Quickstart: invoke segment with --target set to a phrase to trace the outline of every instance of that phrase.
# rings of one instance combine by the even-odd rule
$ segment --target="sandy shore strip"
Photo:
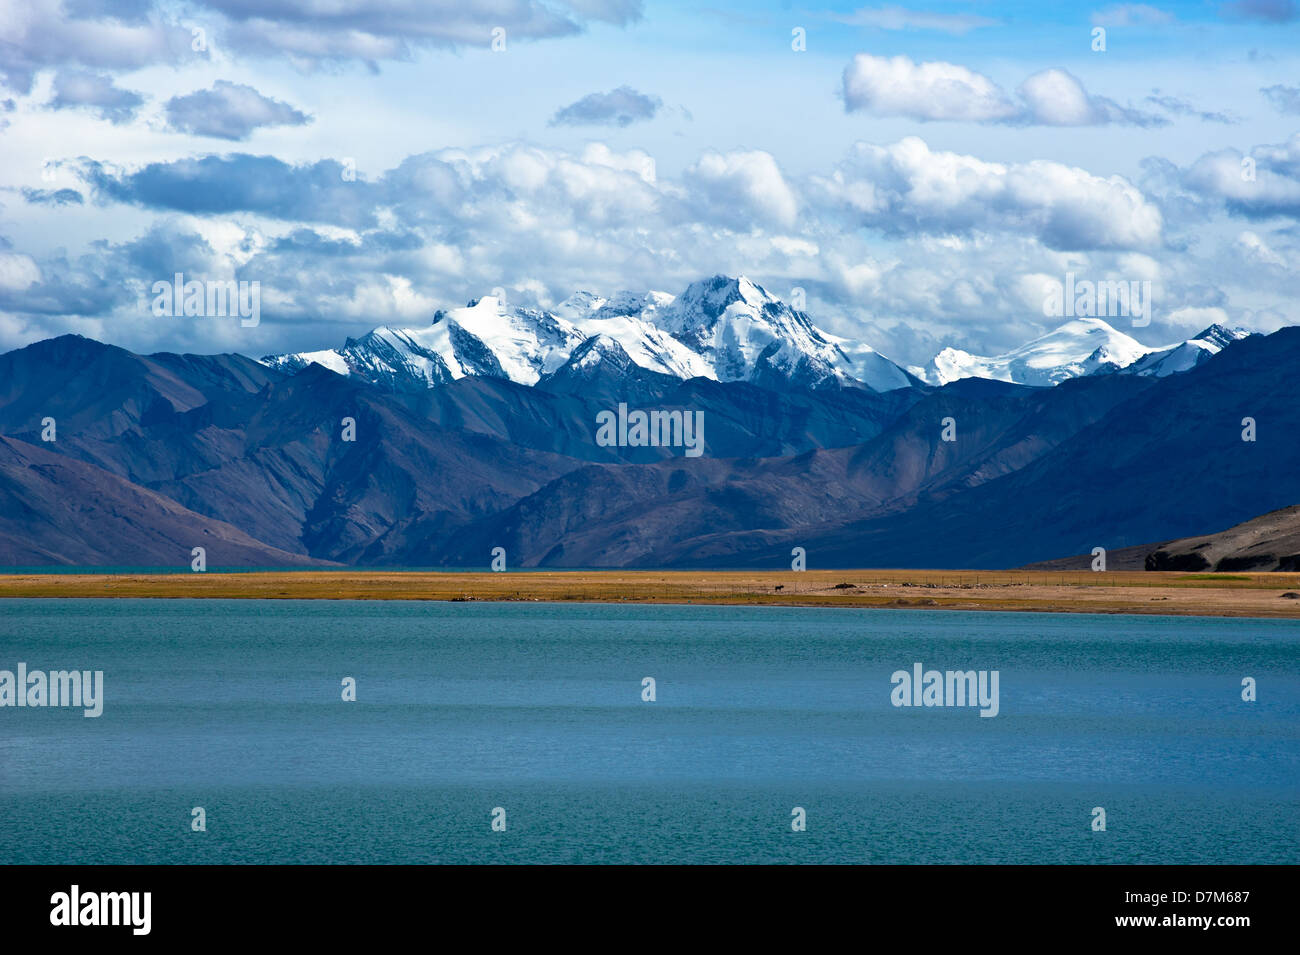
[[[1158,614],[1300,618],[1300,574],[1200,574],[1120,572],[840,570],[799,572],[629,571],[420,572],[416,571],[348,570],[336,571],[140,574],[0,574],[0,598],[59,597],[301,599],[370,599],[700,604]]]

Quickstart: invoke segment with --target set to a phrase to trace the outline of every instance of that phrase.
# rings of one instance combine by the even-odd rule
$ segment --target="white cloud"
[[[209,90],[198,90],[186,95],[172,97],[164,106],[168,123],[173,129],[198,135],[234,140],[245,140],[258,128],[283,125],[298,126],[310,122],[310,117],[283,102],[264,95],[251,86],[218,79]]]
[[[863,110],[880,115],[899,115],[924,120],[959,120],[979,122],[1010,119],[1017,114],[1017,108],[1004,91],[987,77],[959,65],[943,62],[916,63],[904,56],[889,58],[858,54],[844,71],[843,90],[846,107],[851,111]]]
[[[322,3],[317,0],[281,0],[272,4],[249,4],[247,0],[200,0],[205,7],[225,14],[224,42],[238,50],[268,56],[285,56],[304,65],[343,61],[408,60],[418,49],[475,47],[489,48],[498,29],[508,51],[510,43],[573,35],[582,30],[581,20],[596,19],[625,24],[640,17],[640,3],[604,3],[588,0],[569,2],[567,11],[535,0],[340,0]]]
[[[951,121],[1058,126],[1117,124],[1145,126],[1167,125],[1168,121],[1160,116],[1121,106],[1108,98],[1089,94],[1077,78],[1062,69],[1049,69],[1033,74],[1021,83],[1014,98],[987,76],[957,64],[941,61],[916,63],[904,55],[887,58],[858,53],[843,72],[842,89],[846,110],[882,116],[899,116],[925,121]]]
[[[119,342],[193,350],[227,347],[259,353],[317,347],[384,322],[423,323],[435,309],[483,295],[495,286],[527,290],[531,301],[559,301],[581,288],[610,292],[623,288],[677,290],[703,275],[746,273],[773,289],[806,288],[813,317],[838,335],[859,336],[901,361],[923,364],[944,344],[993,355],[1050,329],[1041,309],[1043,284],[1071,270],[1158,280],[1166,310],[1220,308],[1237,324],[1245,311],[1227,305],[1229,284],[1264,295],[1247,307],[1272,308],[1286,271],[1244,249],[1203,259],[1165,245],[1160,210],[1128,180],[1046,160],[994,162],[908,138],[889,144],[860,143],[819,174],[795,176],[761,151],[706,152],[677,176],[658,176],[652,155],[592,143],[577,152],[520,144],[421,153],[363,181],[340,183],[338,169],[267,165],[265,157],[230,156],[220,165],[180,161],[136,179],[130,171],[88,197],[89,209],[116,200],[174,222],[126,244],[109,244],[83,261],[39,259],[19,275],[42,277],[17,290],[0,290],[0,311],[24,316],[25,328],[63,329],[65,314],[105,319]],[[153,279],[180,270],[260,280],[264,322],[243,344],[222,341],[229,330],[155,326],[139,320],[112,295],[124,278]],[[1188,330],[1167,321],[1158,312],[1144,342],[1164,345]],[[358,220],[341,201],[348,193],[387,214]],[[1281,230],[1267,234],[1270,249],[1285,256],[1287,237]],[[263,188],[232,189],[227,181],[237,171]],[[174,206],[197,196],[204,199],[202,211]],[[1177,320],[1189,323],[1205,316],[1183,311]]]
[[[1246,230],[1239,233],[1236,239],[1236,244],[1244,255],[1262,264],[1284,268],[1288,266],[1287,260],[1270,246],[1263,238],[1253,231]]]
[[[92,71],[74,70],[59,70],[53,81],[54,95],[49,104],[54,109],[83,107],[88,108],[114,123],[121,123],[133,119],[144,98],[136,92],[117,87],[109,75]]]
[[[944,232],[1011,231],[1033,236],[1050,247],[1072,249],[1143,247],[1159,243],[1162,225],[1161,213],[1136,187],[1119,176],[1097,177],[1081,169],[1041,160],[1017,164],[990,163],[964,154],[932,151],[922,139],[912,136],[888,147],[857,143],[848,159],[829,176],[814,180],[826,207],[847,209],[860,222],[895,232],[915,230]]]
[[[550,125],[607,125],[625,127],[637,121],[652,119],[662,106],[662,101],[657,97],[641,93],[625,85],[605,93],[592,93],[557,111]]]
[[[151,13],[138,18],[99,15],[93,8],[90,15],[82,17],[70,14],[63,0],[7,0],[0,14],[0,76],[8,86],[20,92],[30,92],[35,75],[39,70],[52,67],[81,67],[102,70],[130,70],[157,63],[173,63],[207,54],[193,52],[191,31]]]
[[[632,150],[622,153],[617,153],[604,143],[593,142],[585,147],[582,156],[583,162],[590,164],[633,173],[645,183],[652,184],[656,181],[656,164],[653,157],[641,150]]]
[[[34,260],[29,255],[4,252],[0,252],[0,288],[12,291],[20,291],[28,288],[41,279],[41,272]]]
[[[133,70],[157,64],[181,65],[210,57],[209,50],[281,58],[307,69],[330,63],[359,62],[372,66],[383,60],[411,60],[419,49],[489,48],[498,30],[508,44],[574,35],[594,20],[624,27],[642,18],[642,0],[376,0],[277,0],[271,4],[241,0],[200,0],[181,6],[159,0],[131,2],[75,2],[71,0],[7,0],[0,9],[0,80],[21,93],[29,92],[36,73],[50,67],[76,67],[115,71]],[[194,25],[204,30],[203,42],[197,50]],[[183,9],[184,21],[173,19]]]
[[[724,154],[710,151],[704,154],[686,173],[687,180],[696,188],[698,195],[718,218],[742,229],[748,220],[788,227],[794,224],[798,211],[798,202],[773,156],[763,151],[737,151]]]
[[[1190,334],[1195,334],[1214,324],[1218,324],[1230,326],[1232,322],[1226,310],[1218,307],[1186,307],[1173,310],[1164,319],[1164,323],[1175,328],[1186,330]]]
[[[1230,211],[1250,218],[1293,217],[1300,215],[1300,132],[1284,143],[1255,146],[1247,156],[1233,148],[1204,154],[1179,175],[1182,185],[1204,200],[1220,202]]]
[[[1047,125],[1068,126],[1090,125],[1103,121],[1095,110],[1081,84],[1070,74],[1060,70],[1050,69],[1031,75],[1019,86],[1017,91],[1026,104],[1030,113],[1037,121]]]

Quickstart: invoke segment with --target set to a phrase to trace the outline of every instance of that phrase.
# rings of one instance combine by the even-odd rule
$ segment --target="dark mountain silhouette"
[[[407,542],[407,534],[431,536],[509,505],[573,465],[560,457],[522,449],[498,438],[443,429],[369,388],[313,365],[289,377],[233,355],[207,361],[191,356],[136,356],[116,347],[67,336],[2,356],[8,363],[35,365],[42,384],[16,402],[0,405],[0,430],[37,443],[43,417],[57,421],[57,439],[43,446],[167,496],[198,513],[235,524],[271,547],[333,560],[380,560],[394,547],[418,557],[422,544]],[[342,440],[345,417],[355,421],[355,441]]]
[[[744,382],[721,382],[700,378],[684,381],[634,368],[633,376],[624,388],[606,366],[586,379],[570,372],[567,365],[532,388],[501,379],[475,376],[463,378],[416,395],[400,394],[391,398],[443,427],[500,436],[518,445],[595,462],[649,462],[682,456],[681,448],[600,447],[593,440],[596,415],[625,401],[632,407],[704,411],[706,455],[714,457],[768,457],[795,454],[814,449],[854,445],[879,433],[926,392],[912,388],[880,393],[858,389],[776,392]]]
[[[790,546],[812,547],[814,541],[851,520],[903,511],[923,500],[939,500],[1024,467],[1115,405],[1152,386],[1148,380],[1112,376],[1077,380],[1049,390],[987,382],[957,382],[911,405],[887,428],[865,444],[768,459],[681,458],[645,466],[594,466],[571,472],[512,507],[450,540],[442,559],[453,564],[489,546],[507,546],[522,563],[585,566],[674,565],[726,566],[749,563],[751,549],[759,549],[759,562],[773,567],[770,542],[801,534]],[[958,440],[942,441],[945,418],[953,418]]]
[[[1066,554],[1091,552],[1094,546],[1117,549],[1196,534],[1206,526],[1227,527],[1300,500],[1300,448],[1293,439],[1300,417],[1291,393],[1295,365],[1300,359],[1300,328],[1285,328],[1269,336],[1250,336],[1186,373],[1158,380],[1022,469],[957,497],[924,501],[902,514],[846,524],[816,538],[825,566],[846,566],[863,553],[872,555],[868,566],[944,566],[956,568],[1017,566]],[[1255,422],[1255,441],[1242,440],[1246,417]]]
[[[0,437],[0,566],[83,565],[171,566],[188,571],[194,547],[204,547],[208,566],[324,566],[324,562],[268,547],[234,526],[185,509],[176,502],[95,467],[12,438]]]
[[[394,393],[312,363],[288,372],[238,356],[140,355],[73,335],[0,355],[0,433],[13,437],[5,473],[7,553],[14,563],[155,564],[202,520],[248,550],[244,564],[288,563],[289,555],[360,564],[482,566],[494,546],[506,546],[511,566],[789,566],[791,547],[805,547],[810,567],[859,566],[1001,567],[1169,540],[1235,524],[1300,499],[1300,449],[1290,440],[1300,417],[1290,398],[1290,381],[1300,356],[1300,328],[1235,341],[1188,371],[1167,376],[1089,375],[1043,389],[967,378],[940,388],[777,387],[658,374],[632,363],[620,342],[592,334],[533,386],[485,375],[465,376],[419,392]],[[704,412],[705,456],[687,457],[675,447],[600,447],[594,440],[596,413],[628,406]],[[144,526],[152,516],[177,531],[154,541]],[[57,440],[40,441],[44,418],[56,419]],[[1255,419],[1255,441],[1242,441],[1243,418]]]

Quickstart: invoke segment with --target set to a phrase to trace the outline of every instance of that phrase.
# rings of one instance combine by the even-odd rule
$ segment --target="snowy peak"
[[[926,373],[926,380],[940,385],[968,377],[978,377],[1035,386],[1048,386],[1082,375],[1114,373],[1161,377],[1190,370],[1231,344],[1248,336],[1244,330],[1213,324],[1192,339],[1161,348],[1145,346],[1098,318],[1077,318],[1003,355],[992,357],[976,356],[956,348],[945,348],[936,355]]]
[[[675,299],[667,311],[665,327],[677,334],[685,334],[698,327],[710,328],[729,307],[735,304],[742,304],[760,310],[765,304],[777,301],[744,276],[733,278],[721,275],[716,275],[710,278],[691,283],[683,293]]]
[[[537,309],[507,307],[491,296],[486,296],[471,306],[444,313],[443,321],[449,322],[468,333],[492,353],[507,378],[518,383],[532,385],[544,374],[554,370],[564,363],[571,351],[587,337],[570,323],[550,313]]]
[[[360,338],[348,339],[342,349],[265,357],[263,363],[292,372],[313,361],[342,374],[355,375],[386,390],[401,392],[419,391],[470,375],[500,377],[530,386],[565,362],[573,348],[587,337],[567,322],[540,310],[508,308],[489,296],[472,301],[465,307],[435,313],[432,325],[419,328],[378,327]]]
[[[1240,328],[1230,329],[1216,322],[1188,341],[1199,341],[1221,349],[1234,342],[1249,337],[1249,332]]]
[[[575,323],[582,332],[589,336],[605,336],[618,342],[634,363],[645,369],[685,380],[696,377],[717,378],[714,367],[705,357],[692,350],[665,331],[639,315],[605,315],[604,309],[598,309],[595,316]]]
[[[718,276],[692,283],[679,297],[657,291],[624,291],[607,298],[592,291],[578,291],[550,310],[507,306],[492,295],[470,301],[464,308],[437,311],[430,326],[415,329],[379,328],[358,339],[349,339],[343,348],[262,358],[263,363],[292,372],[314,362],[344,374],[353,374],[391,391],[418,391],[469,375],[496,376],[530,386],[567,365],[585,342],[603,338],[578,357],[600,356],[606,370],[616,365],[613,347],[636,368],[685,380],[700,377],[723,381],[747,381],[771,388],[865,387],[883,391],[918,384],[905,371],[867,346],[822,333],[803,312],[795,310],[745,277]]]
[[[1230,329],[1215,323],[1190,340],[1163,348],[1150,351],[1140,359],[1124,369],[1124,373],[1148,377],[1164,377],[1190,370],[1217,354],[1225,347],[1250,335],[1242,329]]]
[[[811,327],[807,320],[784,303],[743,276],[735,278],[718,275],[711,278],[695,282],[663,309],[660,325],[688,344],[694,342],[705,343],[712,337],[719,324],[734,324],[738,321],[757,321],[770,327],[792,324]]]
[[[589,291],[576,292],[553,309],[556,314],[571,321],[580,321],[593,318],[604,319],[629,316],[647,318],[660,308],[669,305],[674,299],[673,295],[658,291],[639,291],[623,290],[607,298]]]
[[[586,376],[603,367],[612,368],[620,372],[627,372],[632,370],[634,363],[616,339],[602,334],[598,334],[588,338],[575,348],[564,365],[556,373],[567,371]]]
[[[1050,386],[1070,378],[1126,367],[1148,352],[1147,347],[1098,318],[1077,318],[1003,355],[990,357],[976,356],[956,348],[944,348],[932,361],[928,376],[934,383],[945,384],[967,377],[979,377],[1034,386]]]
[[[649,379],[656,376],[635,364],[617,340],[605,335],[593,335],[577,346],[563,366],[539,380],[539,387],[559,393],[602,395],[627,390],[643,379]]]
[[[583,318],[588,317],[595,311],[606,303],[607,299],[591,291],[577,291],[554,308],[556,314],[569,318]]]
[[[855,363],[840,345],[841,341],[820,331],[803,312],[797,311],[745,277],[731,278],[721,275],[693,283],[659,313],[659,324],[691,350],[706,357],[720,381],[743,380],[771,387],[777,382],[793,383],[806,388],[862,385],[884,390],[912,383],[901,369],[889,363],[897,374],[875,375],[872,381],[857,378]],[[887,380],[893,383],[883,389],[877,386]]]
[[[675,297],[665,292],[655,291],[641,292],[623,291],[616,294],[602,304],[596,311],[593,317],[600,319],[634,315],[646,318],[658,310],[672,303]]]

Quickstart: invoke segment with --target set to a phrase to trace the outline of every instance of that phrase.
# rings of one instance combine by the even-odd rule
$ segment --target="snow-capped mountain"
[[[1122,368],[1137,360],[1151,350],[1097,317],[1070,320],[1056,329],[1003,355],[992,357],[976,356],[956,348],[944,348],[933,360],[926,374],[933,384],[945,384],[962,378],[978,377],[1035,386],[1051,386],[1069,378],[1091,374],[1107,367]]]
[[[1249,333],[1241,329],[1230,329],[1215,323],[1193,338],[1178,344],[1151,351],[1132,364],[1122,369],[1122,373],[1150,377],[1162,377],[1190,370],[1216,354],[1229,344],[1247,337]]]
[[[555,313],[568,321],[586,337],[604,336],[618,343],[631,360],[642,368],[684,379],[699,377],[716,378],[713,367],[704,357],[690,349],[654,323],[657,310],[673,302],[673,296],[662,292],[638,293],[623,291],[607,299],[589,292],[578,292],[555,308]]]
[[[1079,318],[1068,322],[1050,332],[1000,356],[982,357],[951,347],[941,351],[925,371],[925,380],[940,385],[968,377],[978,377],[1035,386],[1050,386],[1071,378],[1094,374],[1119,373],[1161,377],[1189,370],[1249,333],[1214,325],[1188,341],[1154,349],[1144,345],[1098,318]]]
[[[342,374],[352,374],[392,391],[416,391],[470,375],[495,376],[530,385],[565,362],[570,352],[587,337],[571,324],[543,310],[502,307],[496,298],[488,296],[460,308],[435,313],[433,323],[423,328],[380,327],[357,339],[349,338],[342,349],[264,357],[262,363],[284,370],[297,370],[314,362]]]
[[[336,349],[263,357],[263,364],[293,372],[314,362],[342,374],[354,375],[392,391],[419,391],[472,374],[500,377],[530,386],[561,368],[581,344],[598,336],[618,345],[617,351],[641,369],[682,379],[701,377],[724,381],[746,381],[773,388],[865,387],[884,392],[920,383],[915,378],[868,346],[824,333],[802,312],[793,309],[746,278],[715,277],[692,284],[679,298],[662,292],[621,292],[607,298],[588,292],[578,292],[551,310],[506,306],[490,295],[461,308],[438,311],[424,328],[379,328]],[[604,355],[614,350],[604,347],[592,353]]]
[[[544,376],[539,383],[547,391],[579,395],[590,398],[603,398],[615,401],[660,393],[657,386],[673,377],[646,368],[635,363],[616,339],[603,334],[596,334],[586,339],[574,349],[569,358],[559,369]]]
[[[805,313],[794,309],[746,278],[717,277],[693,283],[677,299],[658,308],[658,322],[676,338],[709,361],[718,380],[749,380],[759,384],[793,383],[816,389],[830,383],[849,384],[860,382],[877,391],[890,391],[917,383],[903,369],[864,344],[846,341],[816,328]]]

